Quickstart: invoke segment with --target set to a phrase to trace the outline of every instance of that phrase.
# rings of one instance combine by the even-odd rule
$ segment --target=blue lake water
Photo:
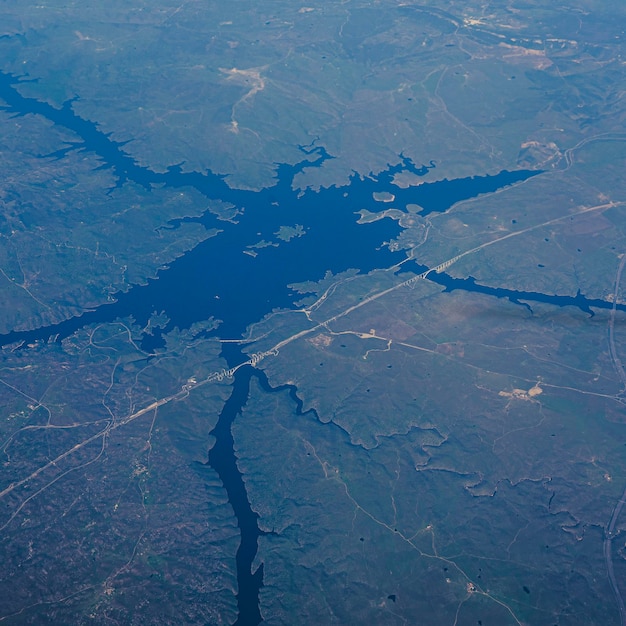
[[[95,153],[116,176],[118,186],[130,181],[150,189],[156,185],[172,188],[194,188],[207,197],[230,203],[242,211],[234,225],[207,212],[200,220],[208,228],[220,228],[222,232],[181,257],[143,286],[134,286],[128,292],[116,294],[116,304],[105,304],[94,311],[55,325],[24,333],[10,333],[0,338],[2,345],[23,339],[31,341],[57,335],[60,339],[91,323],[102,323],[131,315],[140,323],[145,323],[153,312],[165,312],[171,321],[165,332],[173,327],[187,328],[195,322],[214,317],[223,321],[217,333],[222,337],[239,337],[248,325],[260,319],[274,308],[289,308],[295,297],[288,287],[290,283],[321,279],[328,270],[336,274],[352,267],[364,273],[377,268],[388,267],[404,259],[403,251],[393,252],[383,244],[397,237],[401,230],[396,221],[385,219],[368,224],[358,224],[356,212],[362,209],[379,212],[381,205],[372,197],[375,192],[393,192],[399,208],[411,203],[423,206],[422,215],[444,211],[458,201],[495,191],[507,185],[537,175],[537,171],[503,171],[495,175],[436,182],[403,189],[392,185],[393,177],[402,171],[425,176],[434,164],[419,167],[405,157],[378,174],[362,177],[355,174],[345,186],[325,188],[318,191],[292,189],[295,175],[310,167],[319,167],[332,157],[321,147],[302,148],[305,160],[293,165],[278,165],[275,185],[258,191],[231,189],[223,178],[210,172],[183,172],[180,166],[172,166],[163,174],[139,165],[122,150],[123,146],[98,129],[97,125],[76,115],[69,101],[60,109],[18,93],[19,79],[0,71],[0,96],[7,104],[7,110],[17,115],[35,114],[75,133],[78,140],[46,158],[61,158],[72,149]],[[242,252],[261,240],[276,241],[275,233],[283,225],[301,224],[306,231],[304,236],[257,250],[258,255],[254,257]],[[160,340],[147,337],[145,347],[157,347]]]

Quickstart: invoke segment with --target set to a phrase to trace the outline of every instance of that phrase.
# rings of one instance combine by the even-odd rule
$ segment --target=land
[[[394,219],[401,234],[380,246],[404,253],[400,263],[363,273],[358,265],[292,283],[295,304],[254,320],[243,337],[225,336],[217,319],[179,328],[159,309],[147,320],[129,317],[81,326],[57,342],[54,337],[4,343],[0,368],[0,530],[0,621],[7,623],[234,623],[237,618],[239,524],[218,473],[207,463],[215,426],[237,376],[253,367],[250,395],[232,429],[236,464],[261,532],[253,568],[264,565],[258,605],[266,623],[340,623],[425,624],[620,625],[626,567],[624,536],[624,312],[494,297],[468,290],[447,291],[430,279],[439,271],[495,288],[587,298],[623,305],[625,184],[623,3],[578,0],[560,8],[542,3],[483,5],[450,1],[413,6],[391,2],[237,4],[126,3],[62,8],[14,1],[2,3],[0,41],[3,74],[18,77],[17,93],[96,124],[106,146],[149,174],[220,173],[230,188],[251,191],[245,207],[203,194],[197,186],[176,187],[125,177],[78,133],[42,114],[22,114],[8,103],[0,115],[0,207],[0,334],[44,328],[105,305],[227,229],[233,233],[255,209],[253,194],[280,185],[279,168],[327,152],[319,167],[302,167],[292,182],[293,206],[325,189],[354,190],[358,181],[390,179],[386,190],[332,208],[350,213],[362,228]],[[520,169],[537,175],[429,214],[413,197],[423,185]],[[268,216],[256,240],[241,239],[241,252],[255,257],[307,240],[308,223]],[[234,343],[244,351],[241,364],[228,363],[221,350]]]

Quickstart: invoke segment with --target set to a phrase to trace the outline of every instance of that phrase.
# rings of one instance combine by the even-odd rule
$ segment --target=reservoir
[[[394,196],[396,209],[412,203],[421,206],[421,216],[445,211],[458,202],[497,190],[541,173],[529,170],[503,171],[497,174],[428,183],[402,189],[393,184],[394,176],[404,171],[423,177],[436,165],[418,166],[404,156],[379,174],[353,175],[346,185],[318,189],[293,189],[294,177],[308,168],[321,167],[333,157],[321,146],[302,146],[302,162],[277,166],[275,185],[256,191],[229,188],[223,177],[210,172],[185,172],[177,165],[160,174],[140,165],[94,123],[77,116],[68,102],[61,109],[20,94],[16,77],[0,72],[0,98],[6,103],[8,112],[17,115],[35,114],[76,135],[76,142],[50,156],[58,159],[72,149],[94,153],[115,176],[119,187],[130,181],[149,190],[157,185],[175,189],[194,188],[207,198],[228,203],[240,211],[234,221],[221,220],[210,212],[197,219],[208,229],[217,228],[220,232],[181,256],[146,282],[114,295],[115,301],[52,326],[0,336],[0,345],[67,337],[88,324],[111,322],[121,317],[132,316],[139,325],[145,325],[154,312],[164,312],[170,323],[157,334],[143,337],[143,347],[155,351],[163,344],[162,336],[177,326],[182,329],[212,317],[221,321],[213,334],[222,339],[240,338],[250,326],[275,309],[290,309],[301,296],[290,289],[289,284],[320,280],[329,271],[335,274],[354,268],[363,274],[379,268],[387,268],[405,260],[405,253],[386,245],[402,232],[398,222],[387,218],[359,225],[358,212],[362,210],[377,212],[385,208],[373,198]],[[256,513],[252,510],[235,456],[231,426],[248,399],[250,377],[258,375],[266,392],[271,390],[261,373],[249,367],[238,369],[229,400],[225,403],[214,430],[215,444],[208,454],[208,462],[221,479],[238,522],[241,540],[236,556],[238,587],[239,626],[256,625],[263,619],[258,599],[263,580],[263,566],[252,572],[260,534]],[[602,300],[589,300],[582,295],[564,296],[510,290],[480,285],[473,278],[455,279],[446,274],[431,272],[426,279],[439,283],[448,290],[459,289],[510,300],[518,304],[537,301],[559,306],[575,306],[592,315],[591,307],[611,309],[613,305]],[[245,360],[237,344],[224,344],[222,355],[232,368]],[[420,273],[428,269],[416,263],[410,268]]]
[[[174,327],[185,328],[212,317],[222,321],[216,334],[224,338],[239,338],[248,326],[276,308],[290,308],[295,297],[287,285],[291,283],[320,280],[328,270],[335,274],[353,268],[362,273],[394,265],[405,258],[403,251],[391,251],[385,244],[398,236],[401,230],[396,221],[385,219],[366,224],[357,224],[357,212],[363,209],[374,212],[386,208],[374,200],[374,194],[393,192],[398,208],[410,203],[421,205],[421,215],[444,211],[457,202],[496,190],[540,173],[532,170],[503,171],[495,175],[440,181],[402,189],[392,184],[394,176],[404,171],[424,177],[434,165],[418,166],[402,155],[383,172],[366,176],[353,175],[347,185],[316,189],[293,189],[294,177],[307,168],[319,167],[332,158],[321,146],[300,147],[305,159],[298,163],[277,165],[275,185],[256,191],[229,188],[223,177],[209,172],[183,172],[180,166],[172,166],[162,174],[140,165],[122,150],[123,144],[114,141],[94,123],[75,114],[69,101],[61,108],[21,95],[17,87],[20,79],[0,71],[0,98],[6,102],[8,112],[18,115],[36,114],[77,135],[77,142],[46,158],[60,158],[70,150],[80,150],[94,153],[115,176],[119,187],[129,181],[150,189],[156,185],[174,189],[193,188],[209,199],[228,203],[241,212],[235,222],[222,220],[208,211],[199,220],[208,228],[218,228],[221,232],[183,255],[142,286],[133,286],[126,292],[114,294],[115,302],[61,323],[31,331],[10,333],[0,337],[2,345],[19,341],[45,340],[56,334],[60,340],[87,324],[108,322],[131,314],[139,324],[145,324],[153,312],[164,312],[171,320],[165,332]],[[281,227],[300,227],[300,235],[287,240],[277,238]],[[146,345],[159,346],[158,338],[146,337]]]

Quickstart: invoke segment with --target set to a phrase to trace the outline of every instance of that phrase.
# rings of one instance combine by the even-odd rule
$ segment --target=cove
[[[471,276],[464,279],[455,278],[443,272],[439,273],[431,272],[425,277],[430,281],[445,287],[444,293],[456,290],[478,293],[499,298],[505,298],[516,304],[524,306],[532,313],[532,309],[526,302],[539,302],[558,307],[572,306],[577,308],[593,317],[595,314],[591,307],[600,309],[626,311],[626,304],[612,302],[599,299],[586,298],[578,289],[576,296],[558,295],[554,294],[550,295],[539,292],[514,290],[505,288],[495,288],[477,283],[475,278]],[[427,271],[429,268],[415,264],[419,268],[425,268],[420,271]]]

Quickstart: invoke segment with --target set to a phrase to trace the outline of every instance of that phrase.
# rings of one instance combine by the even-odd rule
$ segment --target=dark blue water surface
[[[108,322],[129,315],[143,325],[154,312],[164,312],[170,320],[168,326],[151,336],[144,336],[143,348],[157,349],[171,328],[189,328],[193,323],[215,317],[223,322],[213,333],[222,338],[240,337],[248,326],[276,308],[290,308],[297,296],[287,287],[291,283],[321,279],[328,270],[337,273],[353,267],[362,273],[394,265],[406,257],[401,251],[392,252],[385,244],[401,232],[397,222],[387,218],[368,224],[357,224],[357,210],[379,211],[381,206],[372,199],[375,192],[393,192],[397,208],[412,203],[423,206],[422,215],[446,210],[455,203],[537,175],[538,171],[503,171],[495,175],[429,183],[403,190],[391,185],[394,175],[407,171],[423,176],[435,165],[417,166],[402,154],[397,164],[390,165],[384,172],[364,178],[355,174],[345,186],[316,190],[291,188],[295,175],[310,167],[318,167],[332,157],[320,146],[301,147],[304,160],[294,165],[278,165],[275,185],[258,191],[231,189],[224,178],[211,172],[183,172],[180,166],[173,166],[162,174],[140,165],[94,123],[75,114],[71,101],[58,108],[19,93],[20,78],[0,71],[0,97],[5,103],[4,110],[16,115],[36,114],[75,134],[77,140],[45,158],[63,158],[69,151],[80,150],[93,153],[115,175],[118,187],[131,180],[149,190],[155,187],[194,188],[208,198],[230,203],[242,211],[236,223],[221,221],[210,212],[198,219],[208,228],[218,228],[223,232],[190,250],[143,285],[115,294],[116,301],[63,322],[30,331],[11,332],[0,337],[0,345],[66,337],[87,324]],[[238,369],[230,399],[226,402],[213,433],[215,440],[207,461],[221,479],[240,527],[241,541],[236,557],[238,584],[238,626],[256,625],[262,621],[258,595],[263,579],[263,568],[252,571],[260,534],[256,515],[251,508],[233,449],[232,423],[247,401],[252,367]],[[447,290],[461,289],[510,299],[514,302],[538,301],[560,306],[574,305],[591,314],[591,307],[611,308],[613,304],[579,295],[572,297],[517,291],[478,285],[472,277],[463,280],[432,272],[427,278],[445,286]],[[256,258],[242,252],[261,240],[276,241],[275,233],[281,225],[303,225],[304,236],[257,250]],[[223,355],[231,368],[245,360],[238,346],[224,343]],[[427,269],[415,264],[416,271]]]
[[[235,374],[232,392],[224,406],[215,427],[210,434],[215,437],[215,443],[209,452],[209,464],[217,473],[223,485],[238,522],[241,539],[235,558],[236,562],[238,589],[237,597],[238,611],[238,618],[234,626],[258,625],[262,620],[259,604],[259,591],[263,583],[263,563],[253,573],[252,564],[258,550],[258,539],[261,534],[258,524],[258,514],[252,510],[242,476],[238,469],[232,432],[232,424],[248,400],[251,376],[255,371],[252,367],[247,366],[238,369]],[[233,343],[224,345],[225,355],[230,362],[243,359],[239,346]]]
[[[239,337],[248,325],[258,320],[273,309],[291,306],[295,295],[286,287],[289,283],[320,279],[327,270],[337,273],[353,267],[364,273],[376,268],[387,267],[405,258],[402,252],[392,252],[383,244],[398,235],[401,229],[395,221],[387,219],[359,226],[355,212],[361,209],[380,210],[380,204],[373,200],[373,192],[389,191],[394,175],[405,170],[424,176],[433,165],[418,167],[406,157],[380,174],[363,178],[355,174],[346,186],[302,191],[291,188],[294,176],[308,167],[318,167],[332,157],[321,147],[301,147],[306,159],[294,165],[278,165],[275,186],[256,191],[231,189],[223,177],[212,173],[183,172],[180,166],[172,166],[164,173],[155,172],[139,164],[122,150],[124,144],[114,141],[93,123],[76,115],[68,101],[61,109],[20,94],[17,88],[21,80],[0,71],[0,96],[6,103],[6,110],[17,115],[35,114],[77,134],[77,141],[48,156],[61,159],[68,151],[81,150],[95,153],[116,176],[118,186],[129,180],[150,189],[155,185],[173,188],[194,188],[209,198],[229,202],[242,211],[237,224],[219,220],[209,212],[200,219],[207,228],[218,227],[224,232],[186,253],[145,285],[131,287],[129,291],[115,294],[115,304],[104,304],[96,310],[58,324],[31,331],[10,333],[0,337],[2,345],[21,340],[31,341],[57,335],[60,340],[87,324],[106,322],[131,315],[140,323],[145,323],[154,311],[165,312],[171,321],[165,332],[175,326],[184,328],[213,316],[223,321],[218,334],[223,337]],[[447,209],[454,203],[536,175],[536,171],[521,170],[513,172],[503,171],[496,175],[437,182],[406,189],[393,188],[399,207],[412,202],[423,207],[422,215]],[[277,246],[259,249],[256,258],[242,252],[262,239],[273,241],[280,225],[303,225],[307,234]]]

